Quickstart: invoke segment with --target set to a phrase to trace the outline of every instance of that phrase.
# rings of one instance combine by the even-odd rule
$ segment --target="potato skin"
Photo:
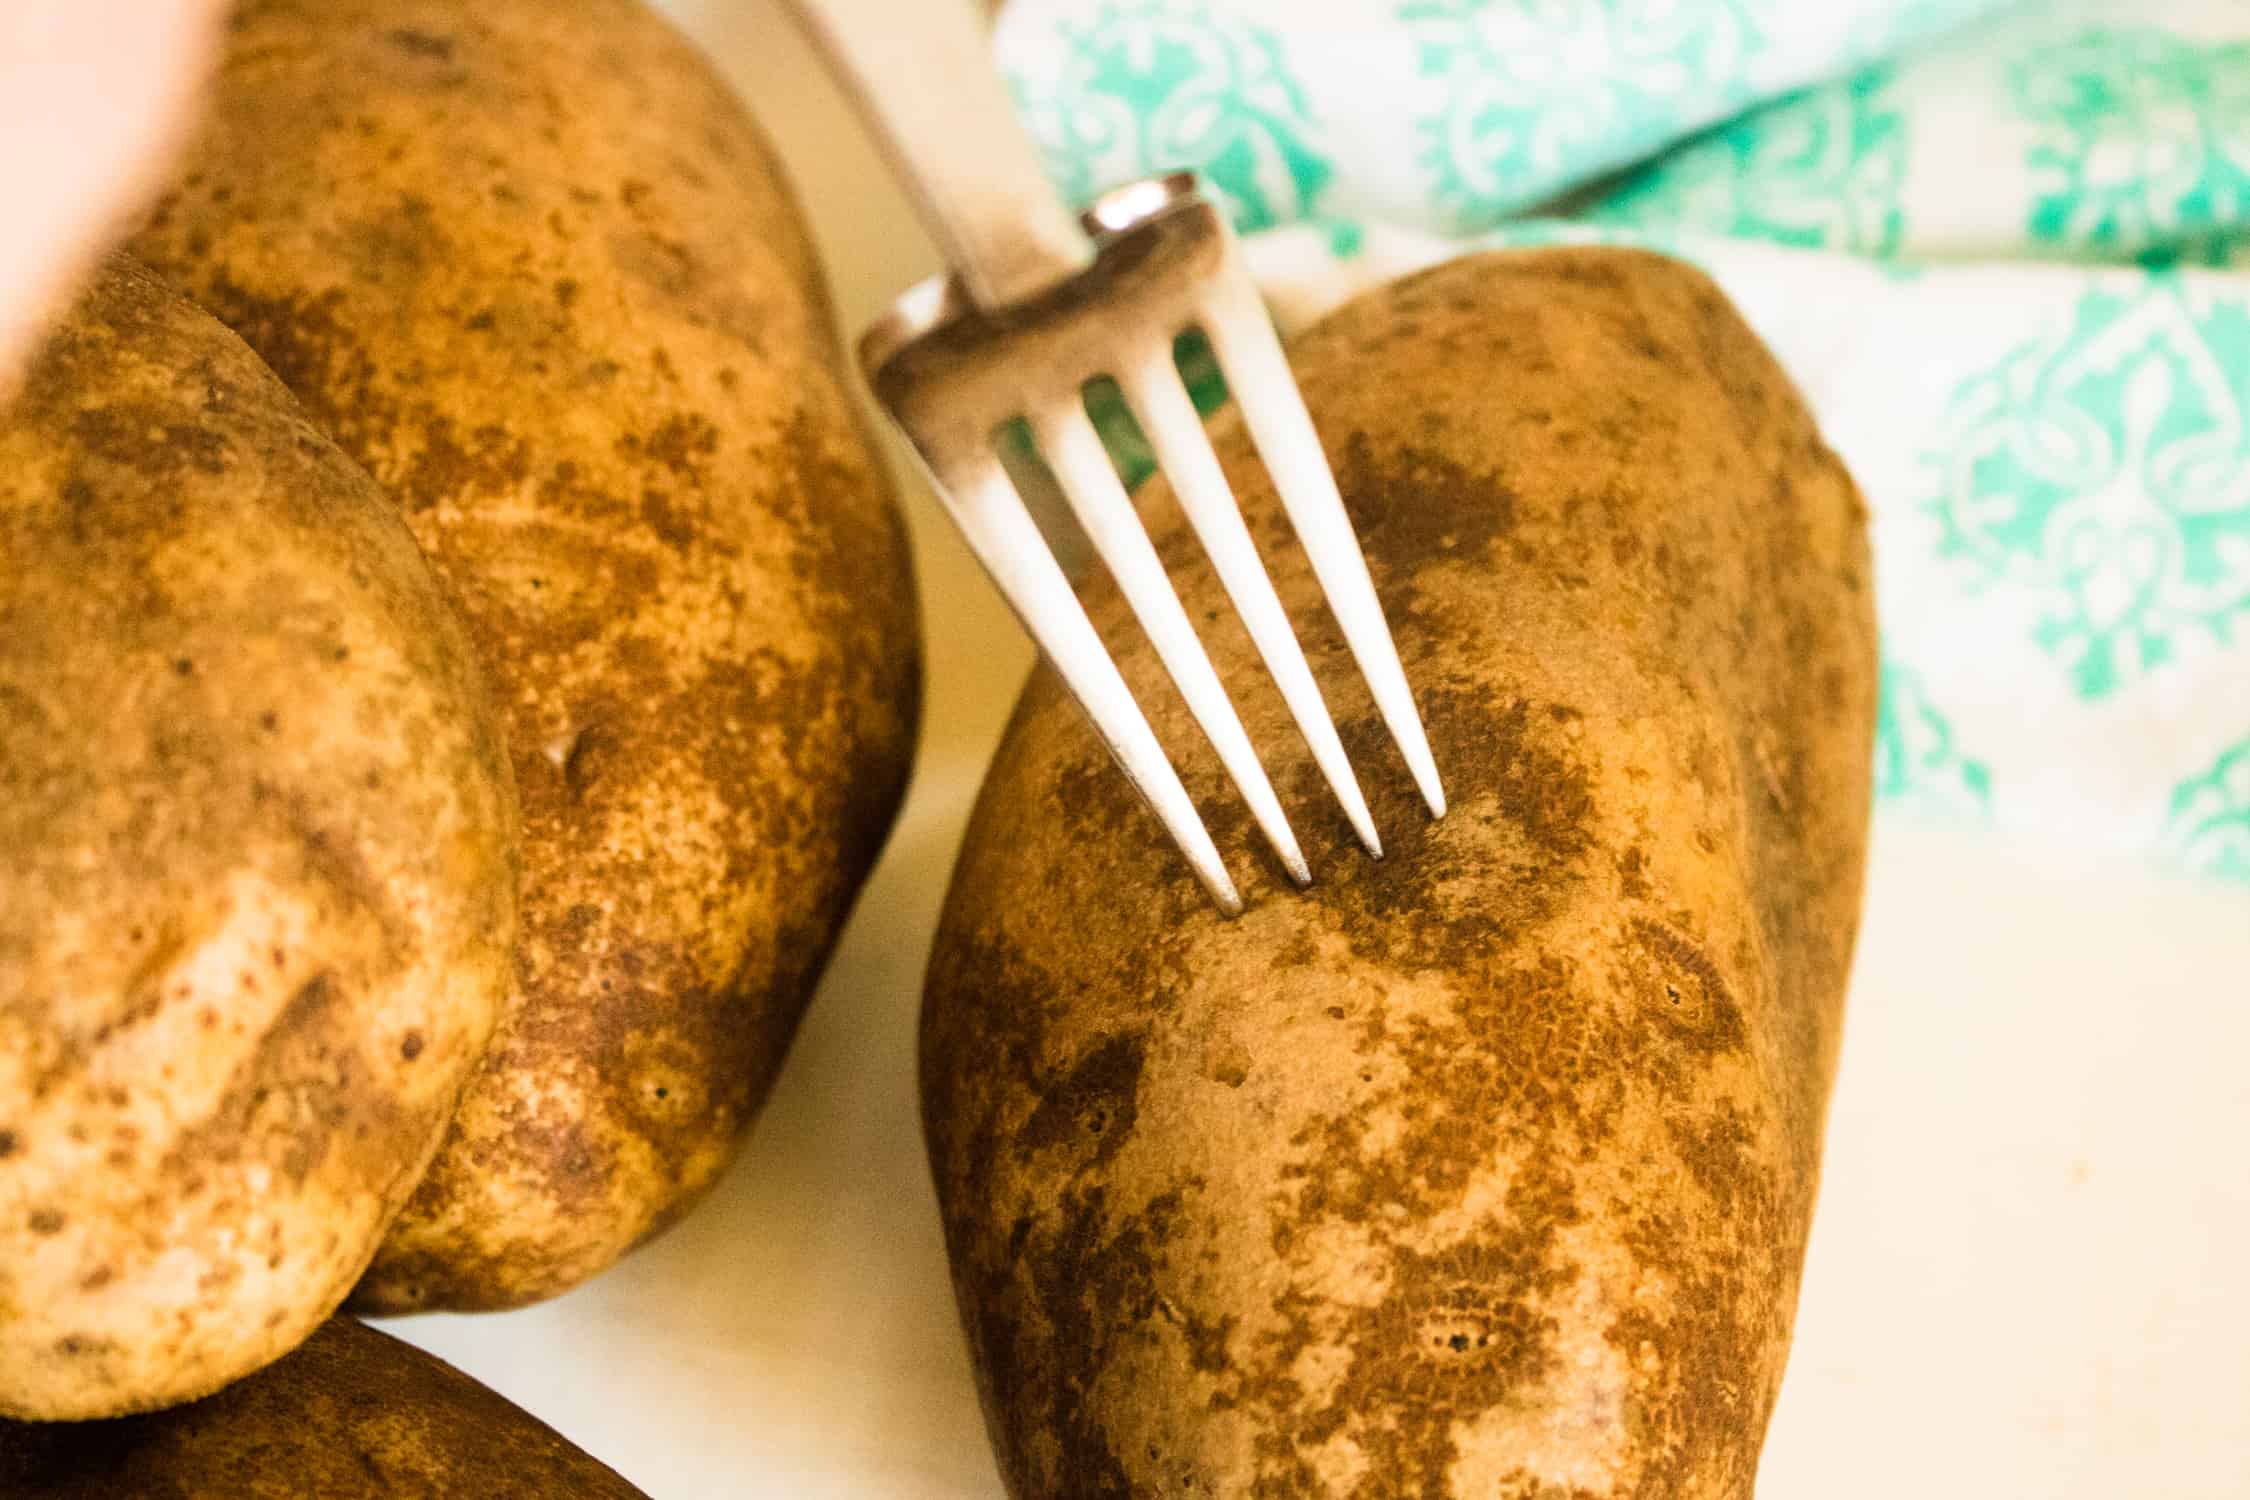
[[[1232,618],[1207,633],[1311,857],[1317,885],[1291,894],[1107,588],[1091,603],[1250,900],[1238,921],[1217,917],[1046,668],[1028,686],[978,804],[934,949],[921,1034],[925,1119],[957,1289],[1003,1474],[1016,1497],[1746,1497],[1786,1354],[1857,914],[1876,674],[1863,506],[1780,370],[1701,274],[1653,256],[1574,249],[1465,259],[1372,294],[1306,334],[1293,351],[1419,697],[1452,803],[1442,823],[1426,817],[1293,547],[1268,552],[1389,845],[1381,863],[1359,854]],[[1231,414],[1214,438],[1263,543],[1287,547],[1271,491]],[[1192,618],[1218,620],[1225,600],[1178,526],[1163,541]]]
[[[516,810],[495,714],[469,645],[395,510],[238,339],[142,269],[114,260],[37,357],[18,400],[0,413],[0,1414],[47,1419],[110,1415],[191,1399],[262,1366],[306,1337],[346,1296],[435,1150],[509,990],[518,858]]]
[[[557,1293],[592,1275],[685,1210],[724,1166],[770,1086],[810,990],[901,797],[917,720],[917,613],[902,521],[846,396],[811,247],[771,155],[736,99],[667,24],[628,0],[247,0],[234,19],[213,118],[182,182],[136,244],[246,337],[400,504],[434,565],[453,586],[502,699],[527,828],[524,922],[516,1001],[448,1143],[354,1302],[369,1311],[512,1306]]]
[[[0,1422],[0,1491],[14,1500],[644,1500],[642,1491],[485,1386],[410,1345],[347,1318],[336,1318],[271,1368],[201,1403],[100,1425],[30,1426]]]

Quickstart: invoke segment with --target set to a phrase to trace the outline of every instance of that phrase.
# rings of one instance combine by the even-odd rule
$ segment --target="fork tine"
[[[1238,505],[1166,348],[1128,367],[1120,376],[1121,386],[1208,557],[1284,698],[1301,733],[1364,846],[1378,859],[1383,851],[1369,811],[1330,714],[1251,537]]]
[[[1190,798],[1017,492],[992,453],[936,465],[917,446],[916,451],[935,482],[934,486],[972,550],[1094,724],[1123,771],[1165,827],[1215,904],[1229,916],[1241,913],[1242,900]]]
[[[1117,584],[1292,880],[1302,887],[1310,882],[1309,868],[1267,776],[1198,638],[1082,404],[1058,402],[1032,415],[1033,430],[1074,514]]]
[[[1204,330],[1333,613],[1433,817],[1444,817],[1447,802],[1422,724],[1358,542],[1311,418],[1256,289],[1230,240],[1225,265],[1203,298]]]

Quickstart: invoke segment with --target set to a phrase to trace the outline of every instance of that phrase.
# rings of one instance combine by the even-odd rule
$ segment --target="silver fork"
[[[1223,912],[1243,905],[1205,826],[999,459],[998,433],[1024,419],[1073,512],[1293,882],[1307,886],[1312,875],[1277,797],[1087,414],[1083,390],[1096,377],[1114,377],[1315,759],[1367,851],[1380,858],[1383,846],[1332,720],[1172,359],[1175,337],[1193,327],[1207,338],[1333,613],[1432,816],[1444,816],[1445,796],[1388,627],[1315,429],[1225,219],[1188,173],[1149,179],[1109,192],[1080,217],[1061,205],[1012,113],[962,0],[793,0],[909,186],[953,273],[914,286],[861,340],[859,362],[875,394],[908,439],[964,537]]]

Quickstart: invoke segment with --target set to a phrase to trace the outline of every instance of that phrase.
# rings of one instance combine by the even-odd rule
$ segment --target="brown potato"
[[[201,1403],[157,1414],[98,1424],[28,1426],[0,1422],[0,1492],[13,1500],[645,1500],[640,1490],[493,1391],[420,1350],[346,1318],[336,1318],[273,1367]]]
[[[526,881],[518,998],[438,1160],[355,1300],[368,1310],[499,1307],[545,1297],[579,1283],[681,1213],[719,1173],[770,1085],[815,979],[900,799],[916,722],[918,627],[903,524],[846,396],[813,253],[773,159],[738,102],[670,27],[630,0],[248,0],[235,17],[213,118],[184,180],[137,243],[249,340],[398,501],[437,569],[455,586],[504,705],[526,822]]]
[[[109,1415],[192,1399],[262,1366],[304,1339],[346,1296],[431,1157],[508,993],[515,915],[517,815],[496,719],[469,645],[394,509],[239,340],[142,269],[115,260],[36,359],[18,400],[0,412],[0,1414],[47,1419]]]
[[[1222,418],[1215,439],[1306,640],[1389,847],[1380,863],[1358,852],[1240,631],[1213,624],[1214,653],[1306,843],[1317,885],[1291,893],[1109,589],[1091,601],[1187,778],[1250,902],[1238,921],[1219,918],[1046,669],[1033,678],[980,799],[940,929],[923,1013],[924,1110],[957,1287],[1003,1472],[1016,1497],[1747,1497],[1786,1353],[1856,918],[1869,790],[1875,654],[1863,506],[1781,371],[1701,274],[1653,256],[1576,250],[1468,258],[1370,295],[1303,337],[1294,354],[1426,716],[1452,810],[1431,823],[1325,615],[1237,421]],[[1170,517],[1162,533],[1191,617],[1219,621],[1225,599]]]

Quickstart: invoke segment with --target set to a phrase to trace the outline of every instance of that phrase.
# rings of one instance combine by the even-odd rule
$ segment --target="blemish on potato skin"
[[[1578,1218],[1568,1173],[1533,1165],[1507,1195],[1507,1226],[1489,1238],[1473,1239],[1431,1253],[1401,1248],[1387,1265],[1388,1291],[1381,1302],[1352,1314],[1336,1336],[1353,1351],[1352,1362],[1325,1406],[1302,1412],[1308,1432],[1340,1430],[1373,1411],[1393,1419],[1370,1430],[1364,1444],[1372,1461],[1370,1493],[1445,1493],[1450,1467],[1458,1456],[1455,1425],[1522,1398],[1557,1367],[1557,1321],[1543,1306],[1575,1279],[1576,1270],[1558,1257],[1554,1235]]]
[[[1183,1206],[1182,1190],[1159,1195],[1131,1214],[1112,1217],[1104,1190],[1096,1186],[1083,1191],[1066,1190],[1061,1202],[1059,1233],[1042,1247],[1033,1274],[1042,1311],[1051,1322],[1057,1346],[1097,1353],[1109,1337],[1132,1337],[1131,1326],[1158,1316],[1154,1258],[1169,1240]],[[1067,1368],[1023,1372],[1028,1376],[1061,1380],[1055,1411],[1062,1419],[1058,1430],[1059,1460],[1050,1483],[1061,1482],[1090,1495],[1127,1495],[1132,1493],[1128,1476],[1096,1416],[1077,1371]],[[1129,1314],[1123,1321],[1110,1316],[1121,1307]]]
[[[1106,1163],[1132,1134],[1137,1116],[1137,1092],[1145,1057],[1142,1045],[1137,1037],[1125,1035],[1110,1038],[1043,1094],[1038,1107],[1022,1127],[1021,1145],[1036,1152],[1064,1144],[1096,1166]]]
[[[1355,432],[1344,447],[1339,478],[1357,534],[1366,548],[1381,547],[1393,570],[1412,575],[1441,559],[1476,566],[1514,524],[1514,495],[1493,486],[1487,477],[1472,473],[1434,446],[1388,445],[1380,457],[1368,434]]]
[[[210,1151],[239,1141],[273,1164],[283,1181],[301,1187],[334,1153],[358,1159],[360,1171],[382,1179],[396,1175],[396,1163],[383,1158],[406,1124],[396,1097],[368,1085],[372,1078],[359,1059],[353,1001],[339,990],[336,976],[323,971],[303,983],[234,1069],[215,1108],[201,1123],[175,1137],[159,1170],[169,1176]]]
[[[1615,860],[1621,895],[1628,900],[1639,900],[1648,896],[1651,889],[1646,879],[1647,859],[1645,852],[1637,846],[1621,852]]]
[[[1639,951],[1634,956],[1634,986],[1648,1019],[1699,1052],[1712,1053],[1739,1050],[1748,1040],[1743,1014],[1725,977],[1696,944],[1666,924],[1635,916],[1628,927]]]
[[[398,29],[390,32],[387,39],[402,51],[418,56],[451,61],[454,49],[454,42],[448,37],[410,29]]]
[[[651,462],[682,480],[692,483],[702,480],[704,468],[720,447],[721,431],[700,414],[678,414],[668,417],[645,436],[628,433],[618,438],[619,451],[632,460]]]
[[[973,817],[931,962],[922,1027],[924,1116],[957,1289],[1009,1492],[1024,1497],[1243,1495],[1256,1500],[1655,1500],[1746,1496],[1785,1352],[1856,907],[1874,673],[1859,507],[1768,357],[1690,271],[1645,256],[1565,252],[1463,261],[1380,292],[1303,339],[1293,359],[1337,463],[1446,777],[1452,813],[1428,821],[1298,562],[1270,555],[1389,847],[1380,863],[1361,856],[1301,752],[1271,764],[1317,875],[1311,893],[1288,893],[1258,859],[1258,834],[1207,758],[1183,755],[1183,776],[1250,901],[1232,922],[1212,913],[1050,675],[1037,674],[1013,717]],[[1117,1067],[1128,1041],[1134,1058],[1130,1138],[1086,1146],[1081,1069]],[[1213,646],[1258,743],[1293,747],[1285,715],[1240,641]],[[1238,424],[1222,416],[1214,438],[1262,541],[1281,523]],[[1149,502],[1192,615],[1216,594],[1158,495]],[[1167,744],[1194,744],[1162,692],[1143,692]],[[1138,690],[1161,670],[1126,633],[1120,665]],[[1097,583],[1090,612],[1114,627],[1122,606]],[[1487,359],[1494,379],[1462,380],[1462,358]],[[1711,358],[1753,367],[1706,379]]]
[[[209,477],[226,473],[232,448],[224,433],[210,426],[182,420],[179,407],[152,401],[144,403],[111,403],[86,405],[77,412],[71,432],[84,451],[103,460],[133,467],[154,481],[163,481],[186,471]]]

